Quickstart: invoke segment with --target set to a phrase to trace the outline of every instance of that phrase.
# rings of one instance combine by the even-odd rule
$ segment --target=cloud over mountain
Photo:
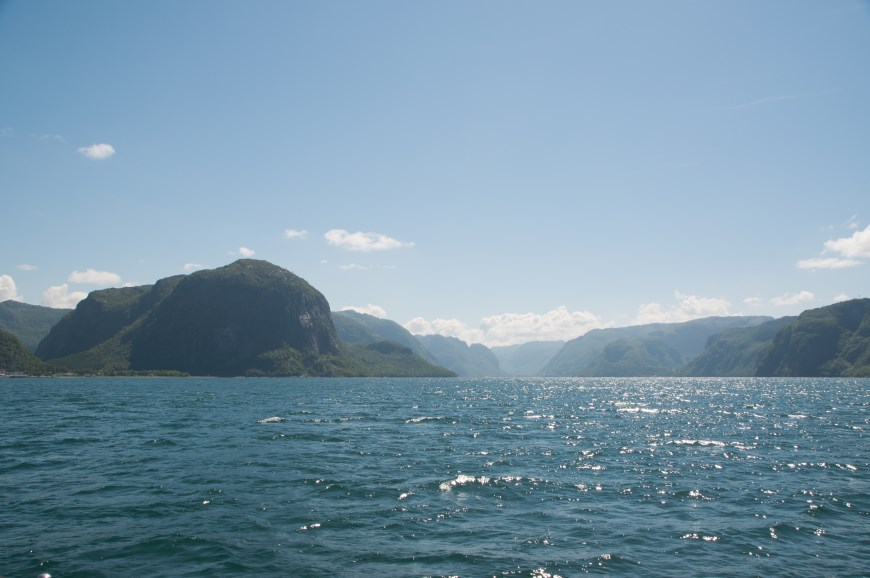
[[[488,346],[504,346],[536,341],[549,341],[573,339],[593,329],[609,326],[593,313],[582,311],[571,312],[564,305],[543,314],[531,313],[506,313],[482,318],[477,329],[457,319],[441,319],[427,320],[422,317],[417,317],[407,322],[404,327],[412,333],[420,335],[429,335],[436,334],[460,339],[468,343],[481,343]]]
[[[43,294],[41,304],[44,306],[55,308],[64,308],[66,309],[75,308],[78,303],[87,297],[87,293],[80,291],[69,292],[69,287],[66,283],[61,285],[49,287]]]
[[[17,292],[17,287],[12,277],[4,274],[5,275],[0,275],[0,302],[8,300],[19,301],[23,301],[23,299]]]
[[[69,276],[68,281],[72,283],[100,285],[113,285],[121,283],[121,277],[116,273],[105,271],[99,271],[92,269],[88,269],[82,272],[75,270]]]

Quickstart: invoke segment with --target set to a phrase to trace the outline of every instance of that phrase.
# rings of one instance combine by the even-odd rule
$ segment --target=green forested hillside
[[[16,336],[22,345],[31,352],[35,352],[40,341],[49,333],[50,329],[66,315],[72,311],[68,309],[59,309],[27,304],[16,301],[9,300],[0,303],[0,330],[6,331]]]
[[[770,349],[759,363],[757,376],[845,376],[870,377],[870,298],[852,300],[806,311],[776,334]]]
[[[349,310],[332,312],[332,318],[337,334],[343,343],[349,345],[367,345],[382,341],[391,341],[403,345],[430,363],[437,363],[419,340],[403,327],[396,322]]]
[[[685,369],[684,374],[694,376],[755,376],[762,359],[770,349],[778,332],[794,321],[797,317],[784,317],[750,327],[729,329],[713,335],[708,340],[704,351],[690,362]]]
[[[28,374],[39,374],[49,371],[49,368],[33,354],[26,349],[13,334],[6,331],[0,330],[0,374],[15,374],[19,373]]]

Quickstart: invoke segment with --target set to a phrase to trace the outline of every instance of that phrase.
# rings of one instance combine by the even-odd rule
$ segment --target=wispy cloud
[[[342,229],[333,229],[325,233],[324,237],[328,243],[330,245],[353,251],[365,252],[389,250],[403,248],[411,248],[416,245],[412,242],[404,242],[380,233],[368,232],[357,232],[351,233]]]
[[[481,343],[488,346],[504,346],[536,341],[573,339],[584,334],[590,330],[610,326],[596,315],[585,311],[569,311],[565,306],[561,306],[542,314],[532,313],[507,313],[481,318],[478,327],[472,327],[457,319],[440,319],[428,320],[422,317],[417,317],[405,323],[404,327],[414,334],[423,335],[435,334],[458,338],[468,343]]]
[[[98,160],[104,160],[114,156],[116,152],[113,146],[108,144],[94,144],[87,147],[82,147],[78,149],[79,153],[91,159]]]
[[[116,273],[105,271],[99,271],[92,269],[88,269],[82,272],[78,271],[73,271],[69,276],[68,281],[72,283],[99,285],[115,285],[121,283],[121,277]]]
[[[18,301],[23,301],[23,297],[18,294],[16,285],[14,280],[11,276],[3,274],[5,275],[0,275],[0,302],[9,300]]]
[[[384,308],[380,306],[372,304],[370,304],[363,306],[345,306],[340,309],[340,311],[353,311],[370,315],[380,318],[386,318],[387,314]]]
[[[861,264],[862,262],[855,259],[827,258],[811,258],[798,261],[797,267],[801,269],[837,269],[853,267]]]
[[[309,233],[307,230],[287,229],[284,232],[284,237],[288,239],[306,239]]]
[[[854,267],[864,263],[859,259],[870,258],[870,224],[862,230],[856,230],[851,236],[829,240],[825,242],[822,254],[836,253],[840,256],[823,258],[824,257],[811,258],[798,261],[797,266],[802,269],[836,269]],[[847,226],[852,229],[857,229],[857,223],[854,217],[849,220]]]
[[[762,98],[734,105],[726,107],[726,108],[734,110],[743,109],[789,101],[805,99],[810,97],[813,95],[803,94],[791,94],[789,95],[781,95]]]
[[[834,302],[837,303],[849,300],[852,298],[850,296],[844,293],[841,293],[834,297]]]
[[[641,305],[633,324],[664,323],[671,323],[682,322],[705,317],[716,316],[727,316],[732,315],[729,310],[730,302],[721,298],[700,297],[675,291],[676,304],[664,306],[655,302]]]
[[[203,269],[205,268],[205,266],[201,264],[197,263],[185,263],[183,266],[183,270],[187,272],[191,272]]]
[[[11,127],[0,127],[0,138],[10,138],[14,136],[15,134],[15,129]]]
[[[29,272],[37,269],[37,266],[30,264],[20,264],[16,267],[20,270]]]
[[[772,298],[770,303],[776,306],[790,306],[813,300],[815,297],[813,293],[806,290],[795,293],[787,293],[781,296]]]
[[[41,304],[47,307],[69,309],[74,308],[79,302],[87,297],[87,293],[80,291],[69,292],[69,288],[67,284],[49,287],[43,294]]]
[[[367,270],[371,269],[371,267],[353,263],[349,264],[344,264],[338,265],[338,268],[342,270],[355,270],[360,271]]]

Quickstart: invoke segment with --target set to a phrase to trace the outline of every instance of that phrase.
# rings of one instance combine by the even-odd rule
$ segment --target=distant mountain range
[[[163,279],[152,285],[94,291],[73,310],[59,310],[7,301],[0,304],[0,372],[44,373],[48,371],[112,374],[164,373],[227,376],[241,375],[430,376],[849,376],[870,377],[870,299],[857,299],[807,311],[796,317],[713,317],[678,323],[664,323],[594,330],[568,342],[552,341],[491,348],[439,335],[415,336],[395,322],[352,311],[331,311],[324,296],[300,277],[267,262],[244,259],[224,267]]]

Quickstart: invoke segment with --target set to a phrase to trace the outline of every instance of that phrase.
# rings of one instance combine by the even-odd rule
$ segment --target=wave
[[[262,418],[264,419],[257,420],[257,423],[263,424],[272,423],[278,423],[288,421],[284,418],[275,416],[274,417]]]

